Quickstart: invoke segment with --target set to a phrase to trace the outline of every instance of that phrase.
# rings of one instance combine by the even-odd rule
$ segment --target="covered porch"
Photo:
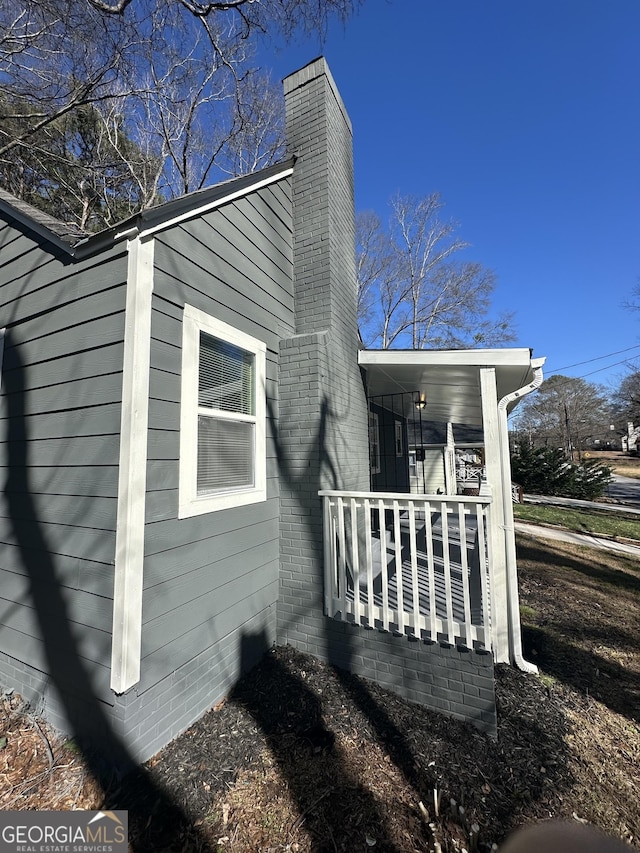
[[[371,492],[321,491],[324,507],[325,612],[329,617],[426,641],[491,653],[496,662],[510,662],[526,670],[536,669],[522,658],[507,416],[519,400],[541,384],[543,359],[532,359],[528,348],[460,351],[360,351],[359,361],[366,374],[370,413]],[[430,491],[418,489],[410,467],[426,457],[425,445],[420,445],[425,423],[442,425],[442,472],[430,469],[428,480],[423,468],[421,481]]]

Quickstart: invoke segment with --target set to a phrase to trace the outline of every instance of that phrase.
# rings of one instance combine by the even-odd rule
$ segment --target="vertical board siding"
[[[227,638],[239,634],[245,625],[273,609],[277,598],[279,542],[277,460],[270,417],[276,412],[279,338],[291,334],[293,323],[291,205],[290,181],[284,180],[157,235],[155,257],[156,270],[152,306],[151,358],[146,517],[142,671],[138,693],[144,693],[190,662],[207,655],[213,659],[225,645]],[[267,502],[181,519],[177,519],[179,467],[182,319],[185,302],[267,343]],[[211,696],[218,687],[210,684]]]
[[[94,682],[106,696],[110,645],[118,460],[127,246],[116,245],[94,257],[76,261],[15,222],[8,221],[0,233],[0,315],[7,331],[0,403],[0,466],[6,485],[0,504],[0,600],[1,652],[29,667],[46,673],[48,656],[56,653],[56,637],[42,635],[44,614],[37,610],[44,600],[59,601],[76,641],[79,657],[94,675],[102,673]],[[30,592],[36,583],[41,594],[39,599]]]

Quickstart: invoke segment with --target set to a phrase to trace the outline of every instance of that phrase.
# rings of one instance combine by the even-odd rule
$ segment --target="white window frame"
[[[190,305],[185,305],[183,317],[181,414],[180,419],[179,500],[178,517],[183,518],[264,501],[266,500],[266,345],[261,341],[210,315]],[[228,419],[248,420],[255,423],[254,472],[254,486],[231,489],[211,494],[197,495],[198,422],[198,385],[201,331],[253,354],[255,361],[255,416],[236,416],[221,411],[219,416]],[[216,410],[206,409],[206,415],[216,417]]]

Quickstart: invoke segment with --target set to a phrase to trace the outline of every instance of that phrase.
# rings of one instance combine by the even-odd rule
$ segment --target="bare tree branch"
[[[282,98],[252,66],[254,33],[288,37],[297,29],[314,30],[322,37],[331,16],[345,20],[362,0],[228,0],[221,2],[194,0],[30,0],[4,0],[0,6],[0,185],[12,192],[25,193],[29,201],[64,214],[80,226],[96,229],[112,222],[114,216],[136,204],[143,206],[199,188],[221,175],[237,174],[267,165],[283,154]],[[43,154],[48,148],[52,153],[51,164]]]
[[[516,411],[513,430],[524,435],[537,447],[546,446],[566,449],[569,457],[572,448],[583,449],[596,437],[609,437],[610,412],[604,389],[581,378],[553,375],[542,383],[536,394],[525,398]]]
[[[439,219],[443,205],[439,195],[434,193],[424,198],[397,195],[391,201],[392,215],[388,229],[384,229],[376,214],[359,215],[357,223],[357,268],[359,287],[359,315],[362,339],[368,344],[386,348],[405,345],[412,348],[492,345],[513,340],[513,316],[505,314],[493,320],[487,319],[491,295],[495,286],[495,275],[478,264],[457,261],[456,255],[468,246],[456,236],[456,224]]]

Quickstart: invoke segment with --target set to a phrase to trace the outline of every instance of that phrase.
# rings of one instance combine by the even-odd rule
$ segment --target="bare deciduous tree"
[[[631,297],[623,303],[623,307],[636,311],[640,311],[640,281],[637,281],[631,293]]]
[[[86,4],[85,0],[70,0],[65,4],[50,0],[27,0],[23,2],[4,0],[0,10],[0,97],[3,121],[0,125],[0,156],[21,145],[53,122],[80,107],[110,97],[129,75],[134,63],[137,42],[134,28],[117,19],[107,19]]]
[[[8,191],[62,220],[76,225],[83,230],[93,230],[110,225],[153,203],[157,198],[158,177],[164,167],[161,158],[149,151],[143,152],[124,130],[124,120],[116,102],[104,102],[97,106],[87,105],[61,116],[32,136],[27,151],[20,148],[7,152],[0,161],[1,183]]]
[[[396,268],[398,258],[395,246],[389,234],[383,229],[381,221],[377,214],[372,211],[357,214],[356,221],[356,270],[358,285],[358,294],[357,307],[361,336],[364,330],[381,325],[380,335],[385,342],[389,335],[389,322],[396,308],[396,294],[394,285],[400,276]],[[377,314],[381,310],[382,318]]]
[[[167,0],[168,5],[178,5],[194,16],[202,20],[209,19],[221,14],[230,17],[231,24],[241,38],[246,39],[255,30],[266,32],[277,30],[287,37],[291,36],[296,29],[301,28],[307,33],[314,32],[323,36],[326,32],[329,20],[333,16],[345,21],[355,8],[360,5],[361,0],[267,0],[212,0],[205,2],[198,0]],[[85,0],[95,9],[104,14],[112,16],[120,16],[144,3],[144,0]]]
[[[224,152],[225,156],[218,164],[219,168],[231,175],[247,174],[264,167],[280,159],[284,154],[284,103],[282,87],[273,83],[269,74],[259,71],[252,71],[245,76],[237,102],[234,132],[228,135]]]
[[[613,417],[618,433],[626,430],[627,423],[632,422],[635,426],[640,425],[640,369],[631,369],[629,373],[622,379],[618,387],[612,395],[613,409]]]
[[[323,33],[331,16],[346,18],[362,0],[231,0],[203,3],[186,0],[48,0],[5,0],[0,6],[0,186],[47,207],[52,197],[68,193],[70,219],[82,227],[98,228],[110,223],[122,200],[137,208],[205,186],[222,175],[236,175],[268,164],[282,154],[282,98],[265,76],[253,68],[253,34],[290,36],[297,27]],[[92,119],[93,146],[75,146],[79,137],[68,132],[82,111]],[[99,174],[109,174],[110,166],[128,179],[99,183]],[[54,175],[46,158],[50,152],[60,168]],[[96,153],[95,163],[88,156],[90,149]],[[128,197],[118,200],[118,188]]]
[[[554,375],[542,383],[536,394],[525,398],[516,411],[513,430],[524,436],[535,446],[546,446],[564,449],[569,459],[575,451],[580,452],[597,440],[609,440],[610,410],[604,389],[583,379]]]
[[[505,314],[496,320],[486,319],[496,278],[492,272],[475,263],[458,262],[455,255],[468,246],[456,236],[456,224],[440,218],[443,205],[439,194],[434,193],[424,198],[397,195],[391,202],[392,212],[389,229],[384,229],[379,218],[371,213],[359,215],[356,224],[357,262],[361,335],[367,344],[386,348],[405,345],[415,349],[430,347],[488,346],[513,340],[513,317]]]

